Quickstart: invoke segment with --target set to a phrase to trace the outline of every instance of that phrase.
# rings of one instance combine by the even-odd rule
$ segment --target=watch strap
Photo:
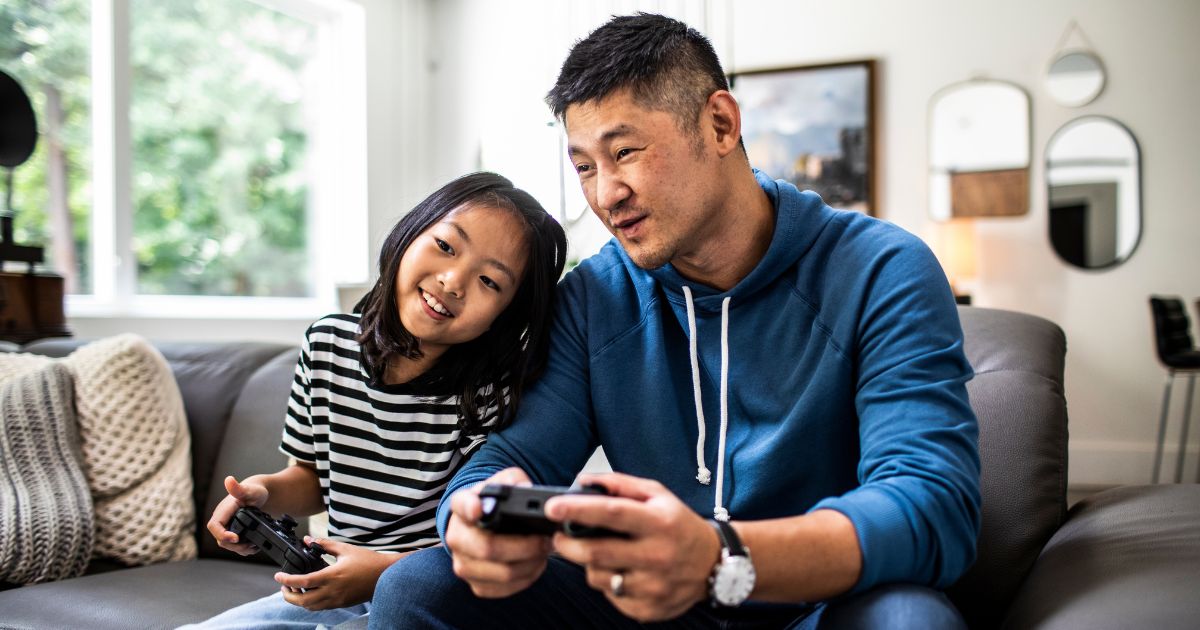
[[[728,550],[729,555],[733,556],[737,555],[744,556],[748,556],[748,553],[742,544],[736,530],[728,522],[710,519],[710,522],[716,530],[720,541],[724,549]]]

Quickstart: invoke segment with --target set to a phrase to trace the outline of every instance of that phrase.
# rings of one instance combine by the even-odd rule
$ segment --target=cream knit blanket
[[[61,361],[72,373],[82,447],[83,467],[95,504],[95,557],[110,558],[132,565],[193,558],[196,554],[190,456],[190,437],[181,396],[167,361],[146,340],[136,335],[126,334],[89,343]],[[55,361],[35,354],[0,355],[0,379],[7,370],[19,370]]]

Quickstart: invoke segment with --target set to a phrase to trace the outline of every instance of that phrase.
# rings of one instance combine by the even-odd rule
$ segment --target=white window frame
[[[313,24],[317,29],[318,48],[313,63],[320,74],[330,78],[312,112],[306,166],[310,172],[307,204],[309,213],[307,243],[314,296],[301,298],[139,295],[133,254],[131,125],[129,120],[131,71],[129,62],[130,0],[92,0],[92,194],[91,230],[92,294],[67,296],[67,316],[109,318],[312,319],[337,309],[337,286],[365,283],[369,275],[367,189],[365,13],[361,5],[350,0],[247,0]]]

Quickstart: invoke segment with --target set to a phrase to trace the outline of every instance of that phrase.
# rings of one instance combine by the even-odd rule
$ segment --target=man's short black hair
[[[602,99],[620,89],[629,88],[635,102],[646,108],[672,113],[683,131],[697,131],[700,110],[711,94],[719,90],[728,90],[728,82],[713,47],[706,37],[680,21],[657,14],[638,13],[633,15],[615,17],[575,44],[564,63],[555,85],[547,95],[546,101],[557,118],[563,119],[569,105]]]

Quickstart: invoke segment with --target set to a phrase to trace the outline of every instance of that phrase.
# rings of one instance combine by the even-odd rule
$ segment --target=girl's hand
[[[312,611],[340,608],[367,602],[371,599],[378,578],[390,565],[407,554],[387,554],[377,552],[350,544],[321,538],[315,541],[336,558],[336,562],[327,568],[304,575],[296,575],[280,572],[275,574],[275,580],[283,585],[282,591],[284,599],[290,603]],[[306,535],[304,540],[307,544],[314,540]]]
[[[226,476],[224,483],[228,495],[218,504],[206,526],[220,547],[233,551],[241,555],[251,555],[258,550],[252,545],[239,542],[237,535],[227,530],[226,526],[232,519],[238,509],[245,506],[260,507],[266,504],[269,494],[267,488],[260,483],[251,482],[239,483],[233,476]]]

